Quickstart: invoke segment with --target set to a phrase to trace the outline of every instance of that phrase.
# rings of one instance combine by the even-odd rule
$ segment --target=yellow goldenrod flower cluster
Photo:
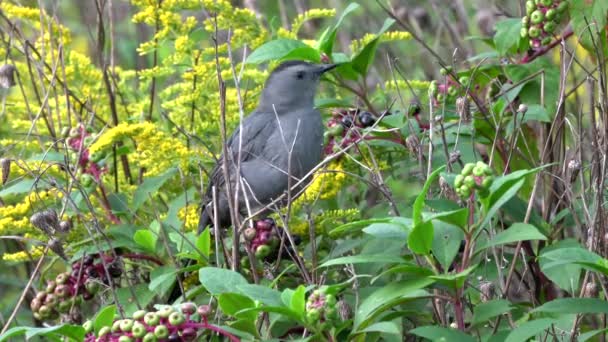
[[[44,250],[44,246],[33,246],[27,251],[21,251],[13,253],[6,253],[2,255],[2,260],[8,262],[20,262],[34,260],[40,258],[43,254]]]
[[[326,170],[321,170],[316,172],[313,182],[307,187],[305,191],[293,204],[297,207],[307,202],[312,202],[318,199],[329,199],[335,197],[342,188],[346,179],[346,174],[342,171],[344,170],[342,162],[332,162]]]
[[[128,138],[132,139],[136,145],[135,152],[130,155],[132,161],[145,170],[145,176],[154,176],[162,173],[176,164],[185,169],[187,168],[191,154],[181,141],[168,135],[159,129],[155,124],[148,122],[134,124],[124,123],[109,129],[100,136],[97,141],[90,146],[89,151],[92,154],[102,151],[108,148],[118,141],[122,141]]]
[[[379,41],[380,43],[396,41],[406,41],[411,39],[412,37],[410,33],[406,31],[392,31],[390,32],[386,32],[381,35]],[[362,38],[358,40],[352,40],[350,48],[353,53],[357,53],[365,46],[373,40],[377,38],[377,35],[368,33]]]
[[[182,208],[178,212],[178,218],[184,222],[184,227],[185,231],[191,232],[196,232],[198,225],[199,218],[199,214],[198,205],[192,204]]]
[[[50,198],[53,199],[59,199],[63,196],[61,193],[50,189],[49,191],[31,192],[24,197],[22,201],[11,205],[0,206],[0,235],[22,235],[26,233],[33,233],[34,236],[40,236],[39,232],[29,223],[29,218],[36,208],[35,205]]]
[[[336,226],[360,219],[360,211],[354,207],[350,209],[346,209],[326,210],[317,215],[313,216],[313,219],[316,235],[323,235]],[[295,234],[297,234],[306,239],[309,237],[310,231],[309,233],[310,226],[309,222],[298,217],[294,217],[290,223],[290,231]]]
[[[384,86],[386,90],[392,91],[398,89],[407,91],[409,90],[408,83],[414,90],[418,90],[425,91],[430,87],[430,81],[410,80],[406,83],[405,81],[401,80],[393,81],[395,80],[391,80],[386,82]]]

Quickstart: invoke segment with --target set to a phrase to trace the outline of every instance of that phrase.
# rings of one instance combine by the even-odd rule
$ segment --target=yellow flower
[[[185,231],[196,231],[198,226],[199,214],[197,205],[192,204],[182,208],[178,212],[178,218],[182,220],[184,224]]]
[[[21,251],[14,253],[7,253],[2,256],[2,261],[13,262],[19,262],[28,261],[40,258],[43,254],[45,248],[41,246],[35,246],[26,251]]]
[[[327,170],[320,170],[315,174],[313,182],[307,187],[305,191],[294,203],[294,205],[298,206],[306,202],[311,202],[317,199],[329,199],[335,197],[341,189],[346,179],[342,162],[334,162],[329,165]]]
[[[390,32],[386,32],[381,35],[379,41],[381,43],[395,41],[403,41],[410,40],[412,37],[410,33],[405,31],[392,31]],[[359,52],[362,48],[372,41],[378,37],[377,34],[368,33],[358,40],[352,40],[350,48],[353,53]]]

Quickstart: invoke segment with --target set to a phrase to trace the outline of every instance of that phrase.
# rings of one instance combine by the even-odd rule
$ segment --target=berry
[[[38,311],[42,303],[41,301],[35,298],[31,301],[30,305],[30,309],[34,312]]]
[[[547,20],[551,20],[556,19],[559,13],[558,12],[556,9],[549,9],[545,14],[545,16]]]
[[[243,232],[243,236],[247,241],[251,241],[256,237],[257,233],[257,232],[255,228],[246,228]]]
[[[550,44],[552,39],[550,38],[552,37],[546,37],[541,41],[541,45],[546,45]]]
[[[143,337],[142,342],[156,342],[157,340],[157,338],[153,332],[149,332]]]
[[[488,190],[490,187],[494,179],[494,177],[490,176],[486,176],[482,182],[482,186],[483,188]]]
[[[344,127],[340,124],[341,125],[334,125],[334,126],[329,128],[328,131],[331,136],[338,136],[342,135],[343,131],[344,131]]]
[[[111,328],[107,326],[105,326],[101,328],[98,333],[98,337],[102,337],[109,334],[111,332]]]
[[[522,27],[520,30],[520,37],[523,38],[527,38],[528,36],[528,29],[526,27]]]
[[[100,283],[97,281],[93,279],[90,278],[85,281],[85,290],[91,294],[95,294],[99,291],[100,287]]]
[[[200,305],[197,309],[198,314],[202,317],[206,317],[210,315],[211,313],[211,307],[208,305]]]
[[[255,252],[255,256],[260,259],[265,257],[269,255],[271,251],[269,246],[267,245],[262,245],[258,246]]]
[[[167,339],[168,342],[181,342],[182,340],[182,338],[176,333],[172,333],[174,334],[169,335]]]
[[[59,302],[57,306],[57,311],[60,313],[67,313],[70,309],[72,306],[72,302],[68,300],[64,300],[64,301]]]
[[[120,262],[116,260],[109,264],[108,269],[109,274],[114,278],[117,278],[121,276],[122,274],[122,268],[120,264]]]
[[[137,310],[132,314],[132,318],[135,320],[141,320],[146,315],[147,311],[143,310]]]
[[[359,120],[363,128],[364,127],[368,127],[372,126],[375,122],[375,120],[374,116],[370,113],[366,111],[359,113]]]
[[[543,6],[548,7],[552,5],[553,5],[553,0],[540,0],[540,2]]]
[[[84,329],[87,334],[93,331],[93,322],[90,320],[88,320],[82,325]]]
[[[196,304],[191,302],[181,303],[181,310],[183,314],[190,315],[195,313],[197,309]]]
[[[46,297],[45,302],[44,302],[46,305],[51,307],[56,305],[58,302],[58,297],[52,293],[49,293]]]
[[[531,26],[528,31],[528,36],[529,34],[530,38],[537,38],[540,36],[541,32],[541,31],[538,27],[534,26]]]
[[[51,281],[47,282],[46,292],[49,293],[53,292],[56,286],[56,282],[54,281]]]
[[[82,186],[87,187],[91,186],[93,182],[93,177],[89,174],[84,173],[86,174],[80,174],[79,180]]]
[[[353,121],[351,117],[349,116],[344,116],[341,120],[341,125],[346,129],[352,127],[353,123]]]
[[[540,10],[536,10],[530,15],[530,19],[531,23],[536,24],[540,24],[544,19],[544,15],[542,11]]]
[[[165,306],[156,312],[162,318],[168,318],[175,310],[170,306]]]
[[[129,332],[132,330],[134,323],[134,321],[130,319],[124,319],[120,321],[120,329],[124,332]]]
[[[560,14],[561,13],[567,10],[568,6],[568,2],[567,1],[563,1],[557,6],[557,10]]]
[[[69,294],[69,288],[67,285],[63,284],[59,284],[55,289],[54,294],[58,297],[62,298],[68,296]]]
[[[184,323],[186,320],[182,313],[178,312],[174,312],[170,314],[168,318],[169,323],[174,326],[178,326]]]
[[[144,315],[144,321],[147,325],[154,326],[160,323],[160,318],[158,314],[154,312],[149,312]]]
[[[475,164],[471,163],[466,163],[461,172],[462,175],[465,176],[470,175],[472,171],[475,166]]]
[[[163,339],[168,337],[169,333],[169,331],[166,325],[159,325],[155,327],[154,332],[154,336],[160,339]]]
[[[138,338],[142,338],[147,334],[147,330],[144,324],[143,324],[139,322],[135,322],[132,327],[131,331],[134,337]]]
[[[522,26],[527,26],[529,23],[529,18],[528,16],[524,16],[523,18],[522,16],[521,23],[522,21]]]
[[[530,0],[526,2],[526,12],[529,16],[532,12],[534,12],[536,8],[536,6],[533,1]]]
[[[67,273],[61,273],[56,276],[55,280],[57,284],[65,284],[69,278],[69,274]]]
[[[118,342],[133,342],[133,339],[131,337],[124,335],[119,337]]]
[[[307,311],[306,318],[310,323],[314,323],[318,321],[320,319],[321,313],[319,309],[314,308]]]
[[[84,257],[83,262],[84,265],[87,266],[93,265],[94,261],[95,261],[95,257],[94,256],[89,254]]]
[[[467,87],[470,81],[470,78],[467,76],[463,76],[459,78],[459,82],[462,86]]]
[[[182,330],[182,336],[181,336],[184,341],[193,341],[196,339],[197,335],[197,333],[195,329],[193,328],[186,328]]]
[[[554,32],[557,26],[557,25],[555,22],[551,21],[548,22],[547,21],[543,27],[543,29],[545,32],[550,34]]]

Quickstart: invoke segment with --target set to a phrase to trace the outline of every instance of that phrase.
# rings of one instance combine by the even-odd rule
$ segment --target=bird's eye
[[[299,79],[303,79],[305,75],[303,71],[300,71],[296,73],[296,78]]]

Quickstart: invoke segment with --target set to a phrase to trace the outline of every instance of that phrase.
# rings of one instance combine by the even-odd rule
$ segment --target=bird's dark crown
[[[312,64],[302,60],[290,60],[282,63],[273,70],[272,73],[277,73],[293,66],[302,65],[310,66]]]

